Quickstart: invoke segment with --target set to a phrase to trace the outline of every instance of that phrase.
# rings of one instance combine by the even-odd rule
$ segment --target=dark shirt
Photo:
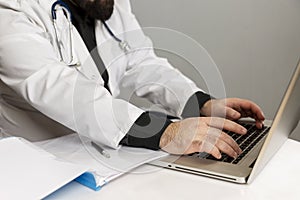
[[[86,15],[85,11],[69,2],[66,0],[66,2],[68,5],[71,11],[72,15],[72,22],[73,24],[76,28],[81,36],[95,63],[104,81],[104,86],[109,92],[110,90],[108,84],[109,80],[108,73],[102,60],[97,50],[95,31],[95,20],[90,18]]]
[[[121,141],[120,144],[129,146],[138,147],[142,147],[156,150],[159,149],[159,142],[162,135],[166,128],[172,123],[170,119],[174,118],[174,117],[161,113],[151,111],[147,111],[142,114],[135,122],[126,135]],[[69,2],[69,0],[63,0],[69,5],[72,15],[72,22],[78,31],[86,45],[105,83],[104,86],[108,91],[110,91],[108,82],[109,78],[106,68],[96,49],[97,45],[96,43],[95,30],[95,20],[87,17],[85,12],[80,8],[76,6]],[[211,99],[210,95],[206,94],[202,92],[197,92],[190,98],[184,108],[182,116],[183,118],[200,116],[200,110],[206,101]]]

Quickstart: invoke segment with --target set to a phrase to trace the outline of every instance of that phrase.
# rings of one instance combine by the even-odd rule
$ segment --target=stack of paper
[[[54,156],[21,138],[15,137],[9,137],[7,138],[0,139],[0,158],[1,162],[0,167],[0,199],[41,199],[68,183],[87,171],[87,167],[66,162],[59,160]]]
[[[85,137],[82,137],[77,134],[72,134],[67,136],[36,143],[37,145],[61,159],[80,165],[84,166],[89,168],[88,172],[76,179],[79,182],[95,190],[99,190],[105,184],[123,174],[141,165],[167,155],[167,153],[160,151],[156,151],[140,148],[134,148],[122,146],[117,150],[106,147],[102,147],[110,154],[110,159],[100,154],[91,144],[91,140]]]

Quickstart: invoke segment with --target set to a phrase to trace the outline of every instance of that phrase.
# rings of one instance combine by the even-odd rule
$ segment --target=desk
[[[196,195],[200,197],[196,199],[249,200],[280,200],[284,199],[293,200],[300,200],[300,194],[299,182],[300,178],[300,143],[289,138],[260,174],[251,185],[242,185],[221,181],[199,176],[151,166],[145,166],[144,169],[152,169],[152,172],[140,174],[136,173],[127,174],[103,187],[99,192],[95,192],[75,182],[72,182],[51,195],[46,200],[66,199],[79,200],[85,199],[90,200],[96,199],[115,200],[141,200],[139,199],[148,200],[168,200],[170,199],[175,200],[194,199]]]

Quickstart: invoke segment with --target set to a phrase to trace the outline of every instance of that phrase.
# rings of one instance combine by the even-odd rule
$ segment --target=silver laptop
[[[218,160],[214,158],[210,155],[205,153],[197,153],[180,157],[171,155],[155,161],[149,164],[176,170],[209,177],[237,183],[250,183],[263,168],[271,158],[278,150],[287,139],[297,125],[300,117],[300,82],[299,78],[300,70],[300,60],[293,75],[273,121],[266,121],[263,130],[256,129],[255,124],[252,122],[240,121],[241,124],[248,129],[248,133],[244,136],[228,132],[234,138],[240,146],[243,152],[238,158],[234,159],[223,154],[222,158]]]

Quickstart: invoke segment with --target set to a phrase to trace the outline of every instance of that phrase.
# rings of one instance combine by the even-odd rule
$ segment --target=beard
[[[86,11],[88,16],[94,19],[98,19],[99,20],[104,21],[108,20],[111,16],[113,12],[114,6],[114,0],[76,0],[76,1],[81,8]]]

